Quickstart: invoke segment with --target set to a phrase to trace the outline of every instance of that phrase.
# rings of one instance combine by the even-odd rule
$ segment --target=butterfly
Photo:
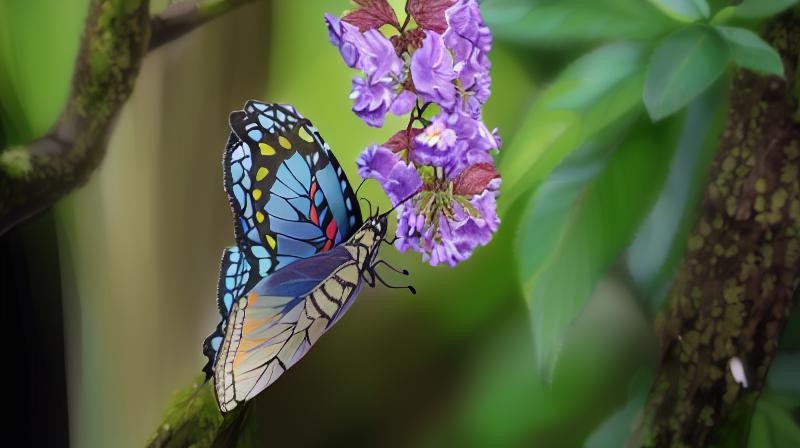
[[[386,243],[387,215],[376,212],[363,221],[358,200],[339,163],[314,126],[290,105],[268,104],[251,100],[246,103],[244,109],[230,113],[229,122],[231,130],[223,157],[224,185],[234,217],[236,245],[223,250],[218,286],[217,301],[221,319],[215,330],[204,342],[203,349],[208,361],[203,370],[213,382],[219,410],[225,414],[260,393],[303,357],[317,340],[342,317],[352,304],[364,283],[374,287],[376,279],[387,285],[375,271],[379,263],[407,275],[407,270],[399,271],[378,258],[380,243]]]

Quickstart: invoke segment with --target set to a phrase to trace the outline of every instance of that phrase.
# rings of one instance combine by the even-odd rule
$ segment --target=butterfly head
[[[382,215],[379,212],[367,219],[362,227],[362,229],[372,234],[372,243],[370,249],[370,255],[374,258],[377,254],[380,244],[385,242],[388,225],[387,219],[388,213]]]

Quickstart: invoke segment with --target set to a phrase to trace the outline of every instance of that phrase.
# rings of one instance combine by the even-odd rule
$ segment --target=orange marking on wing
[[[259,297],[257,293],[253,292],[250,292],[247,296],[247,305],[252,307],[257,300],[258,298]]]
[[[267,318],[255,319],[247,319],[243,326],[243,339],[248,334],[261,328],[276,320],[278,316],[272,316]]]
[[[239,345],[238,350],[240,352],[244,352],[249,351],[263,343],[268,341],[268,338],[260,338],[256,339],[248,338],[242,340]],[[238,359],[238,352],[236,357]]]

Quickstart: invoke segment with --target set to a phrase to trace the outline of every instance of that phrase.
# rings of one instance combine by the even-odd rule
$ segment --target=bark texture
[[[85,182],[103,158],[113,119],[130,94],[149,40],[149,1],[92,0],[73,75],[72,88],[66,106],[56,124],[45,136],[26,146],[7,149],[0,154],[0,234],[51,205],[65,194]]]
[[[741,446],[746,445],[750,418],[792,307],[792,297],[800,278],[800,127],[798,109],[798,56],[800,52],[800,13],[796,8],[773,19],[763,33],[764,38],[780,51],[786,71],[785,79],[761,76],[741,69],[734,78],[731,93],[731,104],[724,133],[710,170],[697,222],[690,235],[686,255],[670,295],[667,307],[655,322],[661,349],[661,363],[645,409],[643,424],[632,445],[658,447]],[[735,380],[729,367],[738,360],[743,365],[748,387]]]
[[[148,52],[195,29],[211,20],[254,0],[220,0],[205,2],[202,6],[188,1],[175,4],[152,18],[149,11],[149,0],[92,0],[73,73],[72,86],[66,105],[53,128],[44,136],[27,145],[4,149],[0,154],[0,234],[49,207],[66,194],[85,183],[103,159],[116,115],[132,93],[142,60]]]

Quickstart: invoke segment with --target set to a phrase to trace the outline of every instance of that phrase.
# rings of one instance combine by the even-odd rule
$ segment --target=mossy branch
[[[793,293],[800,283],[800,129],[795,113],[797,109],[798,56],[800,52],[800,10],[796,9],[773,19],[763,35],[781,53],[786,71],[786,79],[759,76],[744,70],[738,72],[731,90],[731,105],[724,134],[711,168],[698,221],[689,238],[687,254],[672,289],[666,311],[656,320],[661,349],[661,363],[646,405],[642,427],[632,437],[631,446],[665,447],[744,446],[747,440],[750,418],[778,345],[778,340],[791,312]],[[735,379],[730,364],[742,363],[748,383]]]
[[[163,417],[162,422],[156,430],[147,446],[153,448],[195,446],[210,446],[214,440],[217,430],[223,421],[223,417],[218,410],[211,383],[205,382],[205,375],[200,375],[188,388],[178,391],[173,397]]]
[[[71,92],[58,120],[47,134],[27,145],[7,148],[0,152],[0,235],[55,203],[59,199],[85,182],[102,161],[115,117],[132,92],[143,59],[147,52],[251,0],[217,0],[200,3],[190,2],[176,4],[152,18],[149,12],[149,0],[92,0],[90,6],[73,74]]]
[[[242,440],[247,440],[244,427],[250,408],[250,402],[244,403],[231,412],[223,416],[219,411],[213,389],[213,382],[205,382],[205,375],[199,375],[190,386],[174,394],[160,423],[147,445],[148,448],[165,448],[200,447],[223,448],[239,445]]]

